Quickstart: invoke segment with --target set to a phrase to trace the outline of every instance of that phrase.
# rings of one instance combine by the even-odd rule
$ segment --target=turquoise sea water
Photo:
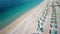
[[[13,8],[10,9],[5,12],[1,13],[0,16],[0,29],[2,29],[8,25],[12,23],[10,22],[12,22],[22,15],[28,11],[26,10],[28,10],[34,7],[43,1],[41,0],[35,0],[33,1],[24,3],[17,7]]]

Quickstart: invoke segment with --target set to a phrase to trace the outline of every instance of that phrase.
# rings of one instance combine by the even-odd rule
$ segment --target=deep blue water
[[[12,23],[10,22],[12,22],[22,15],[28,11],[26,10],[28,10],[34,7],[43,1],[44,0],[0,0],[0,29],[2,29],[8,25]]]

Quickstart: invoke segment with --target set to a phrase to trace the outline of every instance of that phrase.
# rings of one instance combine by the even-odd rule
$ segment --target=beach
[[[40,18],[44,12],[48,4],[49,4],[49,2],[51,2],[52,0],[44,0],[44,1],[33,8],[27,11],[29,11],[22,15],[21,17],[18,18],[9,25],[6,27],[4,29],[0,30],[0,34],[34,34],[34,33],[39,33],[39,32],[37,32],[37,25],[38,23],[37,22]],[[46,18],[47,21],[44,23],[45,25],[44,26],[45,29],[44,30],[45,32],[41,34],[47,34],[47,32],[50,32],[48,30],[50,29],[49,25],[48,26],[46,24],[49,24],[50,23],[50,18],[51,18],[51,9],[49,10],[49,12],[48,12],[48,16],[47,16],[48,18]],[[57,19],[58,20],[58,23],[60,19]],[[46,23],[49,22],[49,23]],[[59,24],[58,25],[59,26]],[[59,13],[58,13],[59,14]],[[59,18],[59,17],[58,17]],[[45,27],[46,27],[46,28]],[[48,29],[49,28],[49,29]],[[47,29],[48,29],[48,30]]]

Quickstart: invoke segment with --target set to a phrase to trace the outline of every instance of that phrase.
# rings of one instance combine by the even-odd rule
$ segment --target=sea
[[[44,1],[42,0],[0,0],[0,30],[4,28],[10,24],[15,20],[21,16],[25,14],[24,13],[28,12],[28,10],[29,10],[36,6],[42,2]]]

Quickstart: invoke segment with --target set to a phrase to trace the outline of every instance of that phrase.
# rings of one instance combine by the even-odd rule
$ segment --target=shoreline
[[[31,3],[28,3],[26,5],[25,4],[22,6],[17,8],[17,10],[15,9],[15,10],[12,10],[5,13],[4,14],[2,14],[2,16],[0,17],[2,19],[0,20],[1,23],[0,23],[0,30],[4,29],[6,26],[10,25],[14,21],[18,18],[25,14],[26,12],[28,12],[30,9],[34,8],[37,5],[42,2],[39,1],[39,2],[37,2],[37,3],[33,4],[34,2],[31,4]],[[31,5],[31,7],[28,7],[29,6]],[[25,8],[23,8],[24,6]],[[26,7],[28,7],[27,9]],[[21,8],[23,9],[21,10]],[[17,10],[19,10],[17,11]],[[14,15],[12,16],[12,15]],[[7,17],[7,16],[9,16]],[[4,17],[6,17],[4,18]],[[30,5],[29,4],[30,4]],[[33,5],[32,4],[33,4]],[[26,6],[26,7],[25,6]],[[15,10],[16,10],[16,11]],[[22,12],[21,12],[22,11]],[[2,18],[3,18],[3,19]],[[2,23],[2,24],[1,24]]]
[[[1,31],[0,33],[6,33],[10,30],[12,29],[20,23],[18,22],[22,22],[20,24],[24,21],[27,20],[25,19],[30,17],[28,16],[33,14],[40,8],[41,12],[44,7],[41,7],[42,5],[40,5],[44,3],[40,3],[39,5],[31,9],[20,17],[15,21],[13,23],[6,27],[2,30]],[[35,12],[36,7],[37,9]],[[47,1],[46,3],[48,3]],[[39,8],[37,8],[38,6]],[[33,12],[32,13],[32,11],[33,11]],[[40,6],[40,7],[39,7],[39,6]]]

